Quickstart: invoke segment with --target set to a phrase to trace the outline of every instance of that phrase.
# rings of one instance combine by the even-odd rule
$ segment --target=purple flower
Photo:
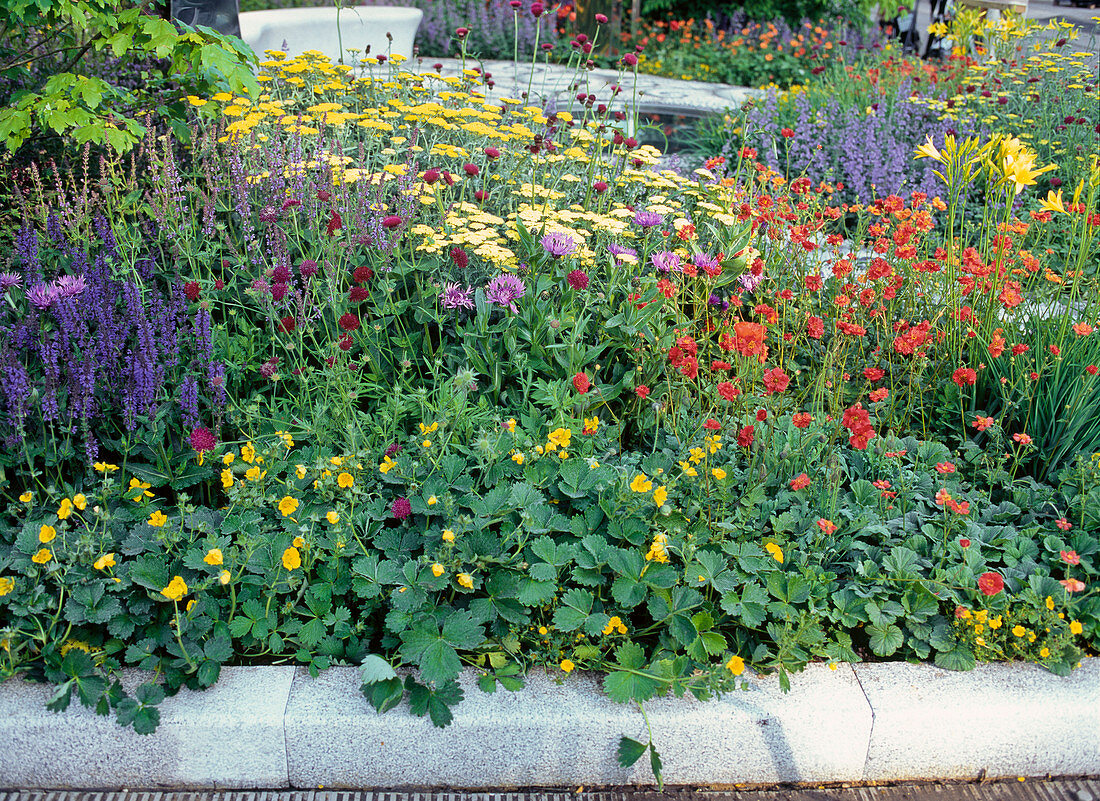
[[[739,277],[739,282],[745,291],[749,292],[753,292],[763,279],[763,275],[755,275],[751,273],[746,273]]]
[[[640,227],[645,228],[657,226],[663,222],[663,217],[655,212],[643,211],[637,211],[634,218],[634,223]]]
[[[703,269],[709,269],[713,270],[719,266],[719,261],[716,257],[701,253],[693,255],[693,262],[696,267]]]
[[[616,243],[610,243],[608,246],[608,250],[617,262],[621,262],[624,256],[634,257],[638,256],[636,250],[631,248],[619,245]]]
[[[661,273],[667,273],[680,270],[680,257],[676,253],[669,251],[659,251],[652,254],[651,259],[651,263],[656,270]]]
[[[47,309],[58,299],[58,289],[54,286],[43,284],[38,284],[26,290],[26,296],[29,302],[39,309]]]
[[[503,274],[493,279],[486,287],[485,296],[488,302],[507,308],[514,313],[519,311],[513,302],[525,296],[525,286],[521,280],[509,274]]]
[[[443,308],[448,309],[455,309],[460,308],[473,309],[475,306],[472,295],[473,290],[470,288],[463,288],[457,283],[450,282],[445,284],[442,292],[440,296],[440,303]]]
[[[316,274],[318,270],[318,266],[316,261],[307,259],[302,262],[299,267],[299,271],[303,277],[308,278]]]
[[[576,244],[572,238],[568,235],[560,232],[552,232],[542,237],[540,242],[546,252],[556,259],[572,254],[576,248]]]
[[[393,517],[399,520],[403,520],[410,516],[412,512],[411,503],[407,498],[402,497],[394,499],[391,505],[391,513]]]
[[[84,275],[63,275],[56,280],[55,284],[59,297],[64,298],[77,296],[82,294],[86,288],[86,283]]]
[[[18,286],[22,283],[22,277],[14,273],[6,272],[4,273],[0,273],[0,291],[4,291],[13,287]]]

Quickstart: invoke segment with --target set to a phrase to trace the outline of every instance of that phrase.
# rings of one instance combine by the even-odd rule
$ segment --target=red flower
[[[712,371],[721,371],[730,370],[733,366],[729,363],[724,361],[718,360],[712,360],[710,367]]]
[[[959,543],[960,547],[964,548],[968,548],[971,544],[970,539],[966,538],[960,538]]]
[[[773,394],[780,393],[786,390],[790,382],[790,377],[786,375],[781,367],[776,367],[765,372],[763,379],[764,386],[767,394]]]
[[[1004,581],[1000,574],[991,571],[982,574],[978,580],[978,586],[983,595],[990,596],[996,595],[1002,591],[1004,587]]]
[[[338,230],[342,228],[342,219],[340,215],[336,210],[332,210],[331,215],[326,227],[326,232],[328,236],[332,236]]]
[[[791,129],[786,127],[781,129],[780,133],[782,137],[787,138],[792,138],[795,136],[795,132]]]
[[[449,254],[452,261],[458,269],[464,269],[468,266],[469,258],[465,251],[460,247],[456,246],[451,249]]]
[[[704,428],[708,430],[715,430],[713,431],[721,430],[722,427],[720,423],[712,418],[709,418],[704,424]]]
[[[281,319],[278,324],[279,330],[286,334],[294,331],[296,327],[296,319],[292,316],[288,316]]]
[[[953,463],[947,462],[940,462],[935,465],[935,469],[942,474],[956,473],[956,467]]]
[[[806,328],[807,336],[813,339],[821,339],[824,333],[824,321],[819,317],[815,316],[811,316],[807,318]]]
[[[817,524],[821,531],[827,535],[830,535],[836,531],[838,527],[833,521],[826,519],[818,519]]]
[[[440,173],[439,170],[433,168],[425,171],[423,179],[426,184],[431,185],[438,181],[440,177]]]
[[[719,396],[728,401],[733,401],[740,394],[740,390],[728,381],[718,382],[717,388]]]
[[[755,435],[754,426],[752,425],[747,425],[741,429],[737,437],[737,442],[740,447],[749,447],[753,443]]]
[[[971,425],[979,431],[984,431],[993,425],[995,421],[992,417],[985,417],[978,415]]]
[[[644,385],[641,385],[635,388],[635,393],[638,398],[643,400],[647,398],[650,393],[650,388]]]
[[[340,336],[337,343],[341,351],[349,351],[353,345],[353,339],[346,333]]]
[[[195,427],[190,434],[190,442],[193,449],[197,452],[201,453],[207,451],[212,451],[216,446],[216,440],[212,432],[207,427]]]
[[[1067,578],[1060,581],[1066,591],[1070,593],[1083,591],[1086,586],[1082,581],[1072,578]]]
[[[803,473],[791,480],[790,485],[791,490],[798,491],[810,485],[811,484],[811,480],[806,473]]]
[[[191,281],[184,285],[184,292],[189,301],[198,301],[200,294],[200,285],[195,281]]]
[[[374,274],[372,269],[368,266],[362,264],[360,267],[356,268],[353,274],[353,280],[357,283],[364,283],[372,279]]]
[[[1080,556],[1073,550],[1067,551],[1063,550],[1059,552],[1061,557],[1066,564],[1075,566],[1080,564]]]
[[[768,414],[767,410],[762,408],[758,409],[755,415],[756,422],[764,422],[767,418]]]
[[[889,390],[884,386],[869,393],[869,397],[872,402],[879,402],[887,399],[889,395]]]
[[[588,287],[589,283],[589,276],[582,270],[577,269],[570,272],[567,277],[567,282],[572,289],[576,290],[582,290]]]
[[[350,289],[349,294],[349,300],[353,302],[359,302],[366,299],[370,296],[370,292],[369,288],[356,286]]]
[[[1072,529],[1072,525],[1064,516],[1055,521],[1056,525],[1059,529],[1064,531],[1068,531]]]
[[[869,368],[871,367],[863,369],[863,374],[866,379],[871,382],[876,382],[882,379],[885,374],[884,370],[880,368]]]
[[[355,314],[348,312],[340,317],[338,323],[341,328],[346,331],[354,331],[359,329],[360,325],[360,320]]]
[[[575,389],[578,393],[583,394],[590,390],[591,384],[589,379],[585,373],[579,372],[573,377],[572,382]]]
[[[807,428],[813,422],[813,416],[807,412],[798,412],[793,415],[792,419],[792,423],[796,428],[803,429]]]
[[[411,515],[412,511],[411,504],[407,498],[401,497],[393,500],[391,504],[391,512],[392,516],[399,520],[405,519]]]
[[[389,229],[396,228],[402,224],[402,217],[395,215],[389,215],[383,218],[382,224],[384,228]]]
[[[1093,375],[1097,375],[1098,371],[1097,365],[1088,365],[1085,369],[1088,374]]]
[[[478,166],[473,164],[468,163],[463,166],[464,173],[471,177],[475,177],[479,174],[480,170]]]

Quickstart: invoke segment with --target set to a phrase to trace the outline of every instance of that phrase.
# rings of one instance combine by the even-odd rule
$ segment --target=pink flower
[[[1055,521],[1057,526],[1060,530],[1067,531],[1072,530],[1072,525],[1066,518],[1062,517]]]
[[[190,442],[192,447],[196,452],[201,453],[207,451],[212,451],[216,446],[216,440],[212,432],[207,427],[195,427],[190,434]]]
[[[403,520],[409,517],[412,513],[411,504],[407,498],[401,497],[393,500],[391,507],[391,513],[393,517],[399,520]]]
[[[1084,591],[1086,585],[1077,579],[1069,578],[1060,580],[1060,582],[1068,593]]]
[[[575,389],[578,393],[583,394],[587,393],[591,387],[591,382],[585,373],[579,372],[573,377],[572,382]]]
[[[570,287],[576,290],[582,290],[588,287],[589,283],[589,276],[582,270],[577,269],[570,272],[567,277],[567,281]]]
[[[1073,550],[1067,551],[1063,550],[1059,552],[1061,557],[1066,564],[1075,566],[1080,564],[1080,556]]]
[[[956,473],[956,467],[953,463],[947,462],[940,462],[935,465],[935,469],[942,474]]]

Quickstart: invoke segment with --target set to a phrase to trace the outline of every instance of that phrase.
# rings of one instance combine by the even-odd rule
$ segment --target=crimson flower
[[[338,230],[342,228],[342,219],[340,215],[336,210],[332,210],[331,215],[326,227],[326,234],[331,237]]]
[[[755,430],[753,425],[747,425],[742,428],[738,434],[737,438],[737,442],[740,447],[748,447],[752,445],[755,437]]]
[[[573,377],[572,382],[575,389],[578,393],[583,394],[590,390],[591,384],[590,380],[585,373],[579,372]]]
[[[393,500],[391,507],[391,513],[393,517],[399,520],[403,520],[409,517],[412,512],[411,503],[407,498],[401,497]]]
[[[216,440],[212,432],[207,427],[195,427],[190,434],[190,442],[193,449],[197,452],[201,453],[207,451],[212,451],[216,446]]]
[[[355,314],[348,312],[340,317],[338,323],[341,328],[346,331],[354,331],[359,329],[360,325],[360,320]]]

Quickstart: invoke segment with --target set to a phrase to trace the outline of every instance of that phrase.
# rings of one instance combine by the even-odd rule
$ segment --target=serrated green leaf
[[[617,757],[619,765],[624,768],[628,768],[634,765],[648,749],[648,744],[642,743],[629,737],[623,736],[620,740],[617,751]]]

